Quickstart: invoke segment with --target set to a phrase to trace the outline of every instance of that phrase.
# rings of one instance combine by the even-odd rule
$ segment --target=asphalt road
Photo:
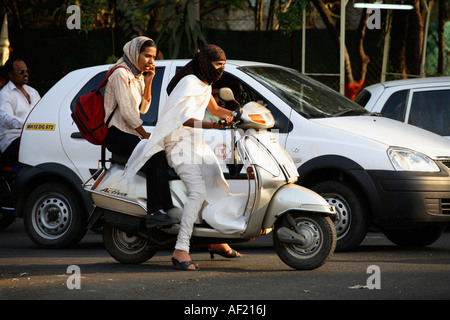
[[[200,271],[194,272],[174,270],[170,261],[171,251],[160,252],[150,260],[140,265],[123,265],[114,261],[103,247],[100,235],[89,232],[77,248],[57,250],[38,249],[23,231],[22,221],[18,220],[9,228],[0,232],[0,300],[7,300],[111,300],[182,300],[183,304],[177,312],[195,312],[197,304],[206,301],[214,304],[229,300],[234,302],[243,301],[259,304],[269,300],[294,302],[298,300],[446,300],[450,299],[450,232],[446,232],[436,243],[428,247],[417,249],[400,248],[389,241],[380,233],[370,233],[357,251],[344,253],[338,252],[322,267],[311,271],[296,271],[283,264],[270,245],[270,236],[247,245],[235,245],[244,256],[238,259],[226,259],[221,257],[211,260],[207,251],[197,249],[190,255],[200,266]]]

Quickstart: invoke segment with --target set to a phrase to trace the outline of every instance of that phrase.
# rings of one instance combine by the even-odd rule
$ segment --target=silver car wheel
[[[43,238],[50,240],[59,238],[66,233],[70,226],[71,221],[70,217],[71,209],[67,199],[53,196],[44,196],[38,201],[36,203],[32,211],[32,222],[36,232]]]
[[[331,205],[334,205],[336,209],[336,218],[334,222],[335,227],[338,241],[346,236],[350,229],[351,225],[351,212],[350,208],[346,202],[337,195],[327,194],[328,195],[323,195],[325,200]]]

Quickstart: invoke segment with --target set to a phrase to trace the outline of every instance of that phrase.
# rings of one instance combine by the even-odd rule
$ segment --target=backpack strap
[[[108,79],[113,72],[119,68],[122,68],[127,69],[126,67],[122,66],[118,66],[114,68],[106,75],[106,76],[99,86],[96,90],[96,94],[99,94],[99,90],[105,86],[108,80]],[[112,111],[105,124],[108,125],[112,118],[117,108],[117,106],[116,106],[113,111]]]
[[[118,66],[114,68],[106,75],[106,76],[100,84],[96,90],[96,92],[97,92],[106,85],[106,84],[108,80],[108,79],[113,72],[119,68],[122,68],[127,69],[126,67],[122,66]]]

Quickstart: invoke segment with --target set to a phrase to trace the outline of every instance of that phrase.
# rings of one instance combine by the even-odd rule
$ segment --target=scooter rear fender
[[[311,190],[296,184],[288,184],[281,187],[273,196],[267,210],[262,228],[271,228],[277,219],[282,216],[287,212],[297,211],[300,212],[306,212],[316,214],[320,214],[328,216],[333,220],[336,214],[336,211],[334,206],[328,204],[326,200],[318,194]]]
[[[99,207],[95,207],[91,213],[88,219],[87,225],[87,229],[90,230],[98,228],[102,226],[101,224],[103,215],[104,215],[104,209]]]

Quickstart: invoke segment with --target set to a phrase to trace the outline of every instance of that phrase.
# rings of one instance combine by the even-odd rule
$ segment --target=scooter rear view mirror
[[[219,94],[218,92],[219,98],[223,101],[235,101],[234,95],[232,90],[230,88],[226,87],[219,89]]]

